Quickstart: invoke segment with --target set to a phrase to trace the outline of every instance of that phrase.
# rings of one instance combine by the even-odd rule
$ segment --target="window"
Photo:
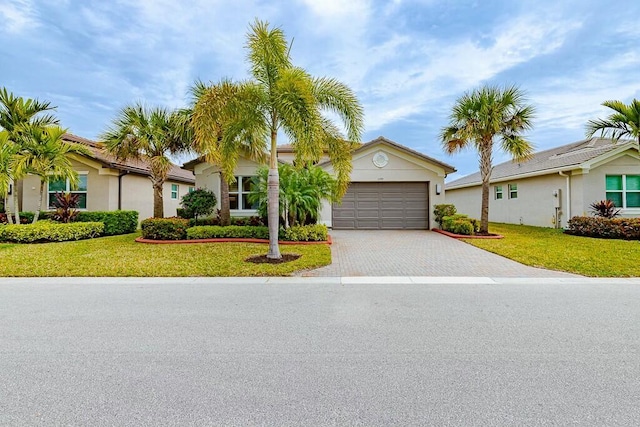
[[[178,199],[179,187],[177,184],[171,184],[171,199]]]
[[[252,177],[248,176],[236,176],[236,181],[229,185],[229,189],[230,209],[235,210],[254,210],[258,208],[257,204],[251,204],[248,199],[248,195],[251,193],[253,185],[252,182]]]
[[[606,199],[613,201],[616,207],[625,208],[640,208],[640,175],[606,175]]]
[[[518,193],[517,184],[510,184],[508,185],[509,199],[515,199],[518,197]]]
[[[193,186],[189,186],[188,188],[188,192],[190,193],[194,191],[195,191],[196,188]]]
[[[495,186],[494,189],[494,198],[497,200],[503,199],[503,190],[502,186]]]
[[[88,176],[85,174],[78,174],[79,182],[76,189],[72,190],[69,180],[52,180],[48,182],[48,209],[55,209],[54,205],[56,192],[69,192],[73,194],[77,194],[79,196],[78,201],[78,209],[87,209],[87,180]]]

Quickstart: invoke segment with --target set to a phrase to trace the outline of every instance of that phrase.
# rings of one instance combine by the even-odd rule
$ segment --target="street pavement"
[[[568,278],[343,277],[331,278],[27,279],[0,279],[0,425],[117,425],[122,426],[197,425],[264,426],[299,425],[478,425],[531,425],[628,426],[640,424],[640,280]]]

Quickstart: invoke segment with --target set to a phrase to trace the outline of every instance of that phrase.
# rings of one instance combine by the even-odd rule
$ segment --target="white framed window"
[[[176,184],[171,184],[171,199],[177,200],[179,195],[179,186]]]
[[[249,194],[251,193],[253,185],[252,182],[252,176],[236,176],[236,181],[230,184],[229,185],[229,190],[230,210],[253,210],[257,209],[257,204],[251,204],[248,199]]]
[[[605,177],[606,181],[606,199],[613,201],[616,207],[625,209],[628,208],[640,208],[640,175],[608,175]]]
[[[79,196],[78,201],[78,209],[87,209],[87,191],[88,175],[80,173],[78,175],[79,182],[76,189],[72,189],[69,180],[49,180],[48,184],[47,203],[48,209],[57,209],[54,205],[55,199],[55,193],[58,192],[77,194]]]
[[[508,193],[509,199],[516,199],[518,196],[518,191],[517,184],[508,184]]]
[[[195,191],[196,187],[195,189],[195,186],[189,186],[188,188],[188,192],[190,193],[194,191]]]
[[[494,186],[494,198],[495,200],[499,200],[503,199],[503,188],[501,185],[498,185]]]

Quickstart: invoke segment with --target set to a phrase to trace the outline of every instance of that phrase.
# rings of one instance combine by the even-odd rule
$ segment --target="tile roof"
[[[523,175],[536,174],[543,174],[547,171],[552,171],[574,169],[585,163],[622,146],[633,145],[634,141],[622,140],[616,143],[610,139],[598,138],[591,138],[546,150],[533,154],[529,160],[521,162],[508,161],[494,166],[491,175],[491,182]],[[450,182],[446,184],[446,189],[450,189],[481,184],[480,171]]]
[[[147,176],[151,175],[148,163],[142,160],[121,160],[110,154],[104,149],[104,145],[100,143],[68,133],[63,136],[64,140],[75,143],[81,144],[87,147],[91,153],[91,158],[101,163],[107,167]],[[172,163],[168,176],[169,180],[178,181],[188,183],[195,183],[195,178],[192,172],[183,169]]]

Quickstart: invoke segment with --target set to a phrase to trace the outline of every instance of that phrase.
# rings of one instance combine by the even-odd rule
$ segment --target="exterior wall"
[[[445,171],[440,167],[424,161],[388,145],[376,145],[354,157],[352,162],[353,168],[350,178],[351,182],[429,182],[429,204],[431,209],[434,204],[444,203],[445,199],[444,188]],[[321,211],[319,222],[331,226],[331,209],[329,204],[325,202]],[[381,151],[388,156],[388,163],[383,167],[377,167],[373,162],[374,156]],[[432,228],[437,226],[430,211],[429,220],[429,227]],[[333,174],[333,169],[330,164],[324,169]],[[439,183],[440,194],[436,194],[436,188]]]
[[[279,152],[278,155],[278,160],[286,163],[293,164],[294,162],[295,157],[295,153],[291,152]],[[319,163],[322,163],[330,159],[327,155],[324,155],[320,158]]]
[[[491,184],[489,198],[489,220],[494,222],[531,225],[545,227],[556,227],[556,206],[559,206],[559,216],[560,224],[564,224],[567,220],[565,211],[566,199],[566,179],[558,174],[552,174],[543,176],[514,180]],[[458,212],[479,219],[481,214],[481,185],[459,189],[449,189],[446,193],[446,203],[454,204]],[[517,198],[509,198],[508,184],[517,184]],[[503,186],[503,199],[495,199],[495,185]]]
[[[127,174],[122,177],[122,195],[121,210],[137,210],[139,214],[139,221],[153,216],[153,190],[151,180],[146,176]],[[163,195],[164,213],[165,217],[169,217],[176,216],[182,196],[188,193],[189,187],[195,185],[174,181],[166,181],[163,187]],[[171,199],[171,187],[172,183],[178,185],[178,195],[177,199]],[[114,183],[117,192],[117,179]],[[117,200],[116,205],[115,209],[117,209]]]

